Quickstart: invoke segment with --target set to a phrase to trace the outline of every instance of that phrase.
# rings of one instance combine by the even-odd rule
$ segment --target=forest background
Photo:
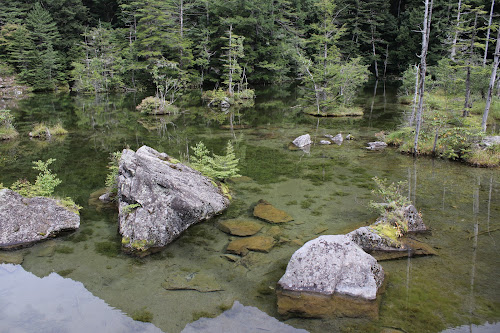
[[[84,92],[142,90],[155,86],[155,80],[169,78],[180,88],[227,85],[230,73],[236,76],[230,79],[237,84],[270,84],[309,79],[325,82],[339,81],[349,65],[358,69],[346,75],[364,76],[363,68],[367,68],[375,78],[398,77],[420,62],[424,2],[419,0],[366,1],[352,0],[231,0],[150,0],[146,1],[128,0],[0,0],[0,74],[17,74],[21,81],[40,91],[66,89]],[[435,0],[427,59],[429,75],[441,85],[456,86],[463,80],[465,64],[473,61],[472,78],[478,90],[487,88],[494,51],[496,12],[490,1]]]

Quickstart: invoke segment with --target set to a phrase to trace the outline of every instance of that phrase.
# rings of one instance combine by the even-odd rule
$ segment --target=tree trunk
[[[372,25],[371,29],[372,35],[371,41],[372,43],[372,48],[374,59],[374,64],[375,76],[378,80],[379,77],[378,68],[378,66],[376,58],[375,39],[374,41],[374,31],[375,27]]]
[[[233,69],[233,62],[231,53],[232,47],[232,24],[230,24],[229,33],[229,41],[228,60],[229,67],[228,76],[228,90],[230,95],[233,96],[233,79],[232,75]]]
[[[415,157],[418,153],[418,142],[422,119],[423,105],[425,86],[426,62],[426,58],[428,50],[428,46],[432,14],[433,1],[425,0],[425,9],[423,26],[422,35],[422,52],[420,56],[421,60],[420,69],[419,96],[419,100],[417,112],[417,119],[413,152]]]
[[[481,127],[484,132],[486,131],[486,127],[488,115],[491,103],[496,77],[497,70],[498,70],[500,54],[500,29],[498,29],[494,59],[490,81],[487,96],[485,109],[483,115],[482,123]]]
[[[456,28],[454,36],[452,43],[451,56],[450,55],[451,60],[455,60],[454,58],[456,54],[456,45],[458,37],[458,29],[460,24],[461,6],[461,0],[459,0],[458,5],[457,19]]]
[[[384,72],[383,76],[385,80],[386,77],[386,72],[388,63],[389,49],[389,43],[387,43],[386,46],[386,51],[384,63]]]
[[[493,12],[494,8],[495,0],[492,0],[492,3],[490,11],[488,27],[487,32],[485,45],[485,49],[483,61],[483,67],[486,65],[488,49],[489,39],[492,22]]]
[[[413,104],[412,113],[409,122],[409,126],[412,127],[413,125],[413,121],[415,120],[415,116],[417,103],[418,94],[419,82],[419,77],[420,71],[419,73],[420,65],[416,65],[415,68],[416,68],[415,83],[414,96],[413,100]]]
[[[475,16],[475,17],[472,36],[471,35],[471,40],[469,52],[469,57],[467,65],[467,72],[465,84],[466,84],[466,92],[465,97],[464,108],[462,116],[466,118],[469,114],[469,111],[472,106],[471,97],[471,84],[470,80],[472,61],[474,45],[474,41],[475,41],[477,21],[478,14],[476,11]]]

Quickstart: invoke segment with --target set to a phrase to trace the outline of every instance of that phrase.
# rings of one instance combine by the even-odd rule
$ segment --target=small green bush
[[[208,106],[216,106],[220,105],[222,101],[229,97],[228,93],[220,88],[219,89],[209,90],[203,92],[202,97],[203,100],[206,101]]]
[[[120,152],[113,152],[110,156],[110,163],[109,161],[108,166],[109,172],[107,176],[106,175],[105,185],[110,193],[115,194],[116,194],[118,189],[117,186],[117,181],[119,169],[119,161],[121,157],[122,153]]]
[[[5,110],[0,110],[0,140],[7,140],[15,138],[18,134],[13,125],[14,119],[12,115],[10,110],[3,109]]]
[[[63,128],[61,123],[57,123],[57,124],[53,126],[49,126],[42,122],[42,123],[35,124],[32,131],[30,132],[30,136],[36,138],[45,139],[49,138],[53,135],[59,136],[60,135],[64,135],[68,133],[68,131],[67,130]]]
[[[241,176],[238,173],[238,165],[239,159],[236,158],[231,141],[228,141],[226,148],[226,155],[222,156],[214,154],[210,157],[210,152],[202,142],[199,142],[195,147],[191,147],[194,153],[191,157],[192,162],[191,165],[197,170],[207,177],[217,180],[224,180],[233,177]]]

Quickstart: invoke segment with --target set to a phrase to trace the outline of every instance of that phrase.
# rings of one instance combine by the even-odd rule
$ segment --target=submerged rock
[[[326,140],[320,140],[319,144],[325,145],[329,145],[332,143],[330,141]]]
[[[239,236],[251,236],[255,234],[260,231],[264,226],[259,223],[254,221],[242,220],[227,220],[219,223],[218,227],[222,231],[232,235]]]
[[[39,241],[56,236],[59,232],[74,230],[80,227],[80,218],[78,214],[69,210],[62,205],[60,201],[51,198],[39,197],[28,198],[8,189],[2,189],[0,192],[0,249],[13,249],[26,246]]]
[[[119,214],[119,230],[122,237],[122,246],[125,250],[141,255],[145,255],[170,243],[190,226],[212,217],[228,207],[229,201],[222,192],[211,180],[200,173],[178,162],[164,153],[160,153],[150,147],[144,146],[135,151],[124,149],[119,165],[118,188]]]
[[[386,146],[387,148],[387,143],[380,141],[377,141],[373,142],[368,142],[368,147],[366,147],[366,149],[371,150],[380,150],[385,148]]]
[[[196,333],[227,332],[250,333],[261,332],[286,333],[307,333],[307,331],[302,329],[297,329],[281,322],[255,307],[248,306],[244,306],[237,301],[235,301],[232,308],[224,312],[216,318],[202,318],[192,323],[187,324],[181,333]]]
[[[179,273],[175,273],[164,280],[166,281],[162,283],[162,287],[167,290],[194,290],[205,293],[206,292],[212,292],[219,291],[223,290],[220,284],[216,281],[215,277],[202,272],[195,272],[191,273],[181,272]]]
[[[339,316],[368,317],[378,317],[378,307],[377,294],[384,281],[384,271],[374,258],[365,252],[346,235],[328,235],[319,237],[308,242],[293,254],[287,267],[286,272],[278,282],[278,310],[280,314],[297,314],[308,317]]]
[[[24,254],[18,251],[14,252],[2,252],[4,251],[0,252],[0,264],[12,264],[21,265],[24,260]]]
[[[284,223],[289,222],[293,220],[293,218],[285,212],[276,208],[267,201],[261,199],[258,203],[254,208],[253,215],[256,217],[264,220],[271,223]]]
[[[312,144],[312,142],[309,134],[304,134],[304,135],[297,137],[292,143],[296,146],[300,148],[304,147],[308,145]]]
[[[229,254],[230,253],[241,255],[246,255],[249,251],[268,252],[271,250],[275,243],[274,238],[269,236],[251,236],[253,237],[239,238],[234,240],[229,243],[226,250]]]

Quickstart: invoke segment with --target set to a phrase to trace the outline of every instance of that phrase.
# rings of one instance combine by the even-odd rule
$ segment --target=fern
[[[229,140],[226,147],[226,154],[225,156],[213,154],[210,156],[210,152],[204,144],[203,142],[199,142],[196,146],[192,148],[194,154],[190,157],[192,162],[191,164],[193,168],[199,171],[206,176],[213,179],[222,181],[227,178],[240,176],[238,173],[238,165],[239,159],[236,158],[233,146]]]

